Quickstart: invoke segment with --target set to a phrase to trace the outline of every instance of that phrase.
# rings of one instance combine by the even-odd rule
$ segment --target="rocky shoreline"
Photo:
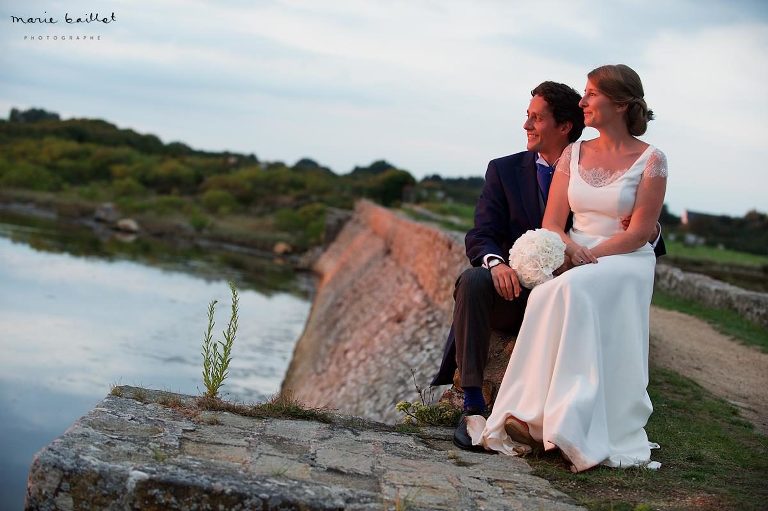
[[[194,230],[189,224],[156,216],[131,217],[123,214],[111,203],[97,203],[99,204],[47,201],[0,193],[0,210],[24,217],[43,219],[88,228],[100,239],[113,238],[126,243],[130,243],[141,237],[154,241],[180,246],[194,246],[204,249],[211,249],[254,256],[261,258],[278,258],[281,264],[286,264],[297,270],[309,270],[313,259],[321,248],[315,247],[304,253],[294,251],[293,247],[284,242],[269,244],[254,242],[253,238],[229,236],[218,233]]]

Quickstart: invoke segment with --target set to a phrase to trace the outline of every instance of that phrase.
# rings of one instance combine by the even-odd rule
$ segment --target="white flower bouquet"
[[[531,289],[537,285],[552,279],[554,270],[561,266],[564,261],[566,246],[558,234],[546,229],[529,230],[516,240],[509,252],[509,264],[516,272],[522,286]]]

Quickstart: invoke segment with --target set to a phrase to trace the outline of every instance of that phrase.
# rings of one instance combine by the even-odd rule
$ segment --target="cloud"
[[[764,92],[768,77],[768,67],[758,64],[765,61],[765,50],[768,46],[768,24],[749,24],[705,29],[695,34],[682,36],[674,33],[662,33],[652,40],[646,50],[646,57],[649,67],[644,73],[646,88],[655,92],[654,102],[660,117],[682,129],[695,129],[727,142],[733,149],[765,148],[764,134],[768,109],[768,99]]]
[[[606,62],[626,62],[639,71],[658,117],[646,138],[684,161],[693,161],[692,149],[705,138],[764,161],[767,155],[759,139],[765,128],[765,101],[758,88],[765,80],[767,7],[759,1],[647,2],[624,0],[597,7],[589,1],[524,3],[495,1],[372,1],[330,0],[321,4],[292,0],[247,2],[159,0],[151,3],[119,0],[104,5],[119,14],[119,22],[101,30],[106,37],[99,44],[68,46],[24,44],[13,34],[0,34],[4,47],[0,62],[9,73],[0,78],[0,105],[40,106],[77,116],[103,117],[119,125],[156,133],[165,140],[180,140],[203,149],[255,152],[260,158],[293,161],[307,155],[341,172],[383,157],[419,176],[436,172],[446,175],[482,175],[487,159],[521,150],[525,142],[521,123],[531,88],[548,78],[582,89],[587,71]],[[42,3],[36,8],[51,11],[91,9],[87,1]],[[734,213],[741,204],[731,201]]]
[[[658,143],[670,158],[670,182],[668,198],[678,212],[685,208],[697,210],[742,214],[753,207],[765,211],[764,189],[768,186],[768,179],[763,172],[756,172],[752,162],[764,161],[767,155],[764,135],[768,126],[768,100],[764,93],[768,72],[764,66],[755,64],[765,60],[765,50],[768,46],[768,23],[751,23],[705,28],[693,33],[661,32],[649,42],[644,58],[649,63],[643,74],[647,97],[657,116],[649,128],[649,134],[657,134]]]

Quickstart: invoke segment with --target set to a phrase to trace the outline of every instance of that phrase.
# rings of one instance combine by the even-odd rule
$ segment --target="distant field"
[[[431,202],[414,205],[404,205],[402,209],[408,216],[416,220],[436,223],[441,227],[447,230],[461,232],[465,232],[473,227],[473,219],[474,207],[456,203],[437,203]]]
[[[457,203],[443,203],[431,202],[421,204],[421,206],[437,214],[447,216],[453,216],[471,223],[473,221],[474,213],[474,206]]]
[[[768,255],[759,255],[727,249],[720,249],[706,246],[694,247],[689,247],[678,241],[674,241],[664,238],[669,257],[713,263],[757,267],[768,266]],[[437,215],[445,217],[448,222],[446,226],[455,229],[462,227],[468,229],[472,226],[474,213],[474,206],[459,203],[437,202],[427,202],[418,205]]]
[[[664,240],[669,256],[674,257],[696,260],[701,260],[718,263],[760,267],[758,266],[768,265],[768,256],[764,256],[731,250],[704,246],[694,247],[689,247],[678,241]]]

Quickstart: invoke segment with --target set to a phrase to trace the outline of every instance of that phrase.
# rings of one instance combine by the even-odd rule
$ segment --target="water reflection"
[[[200,351],[209,300],[219,300],[215,331],[219,338],[229,319],[229,290],[225,279],[235,279],[240,290],[240,321],[229,378],[222,391],[227,398],[243,401],[259,401],[277,391],[309,310],[309,301],[289,270],[250,256],[201,253],[198,249],[135,243],[129,246],[113,240],[101,240],[79,230],[53,224],[44,219],[19,226],[0,222],[0,449],[0,508],[21,508],[25,478],[32,455],[103,398],[112,384],[129,384],[193,394],[202,392]],[[225,263],[230,256],[241,262],[235,269]]]
[[[104,260],[129,260],[159,268],[195,274],[199,278],[211,280],[237,280],[239,286],[247,286],[267,295],[277,292],[288,292],[304,298],[308,297],[306,286],[295,275],[290,266],[278,264],[266,254],[244,248],[231,246],[224,249],[214,243],[209,243],[203,248],[190,240],[181,238],[171,241],[163,242],[146,237],[139,237],[129,242],[123,241],[112,231],[99,224],[94,223],[87,225],[71,222],[59,221],[48,215],[31,216],[0,208],[0,236],[23,243],[41,252],[65,253],[73,256],[94,257]]]

